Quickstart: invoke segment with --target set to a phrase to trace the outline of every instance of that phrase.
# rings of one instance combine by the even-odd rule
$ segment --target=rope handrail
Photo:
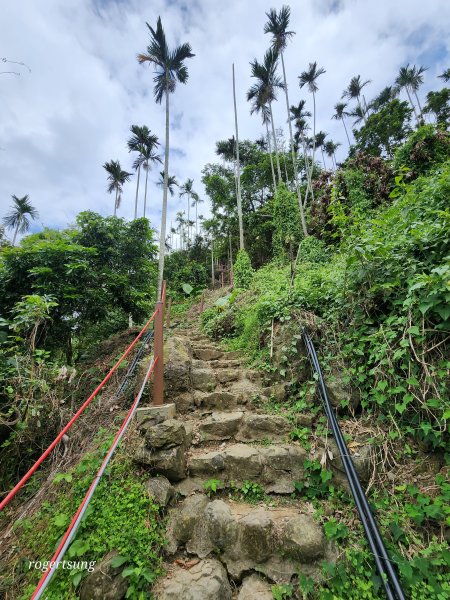
[[[360,482],[340,428],[329,399],[320,365],[315,348],[306,328],[302,328],[302,333],[304,342],[312,365],[318,377],[318,389],[323,402],[328,421],[333,433],[356,506],[379,574],[388,600],[406,600],[398,578],[383,542],[379,530]]]
[[[91,484],[77,510],[70,524],[60,542],[50,562],[50,567],[42,576],[30,600],[38,600],[42,595],[49,584],[58,567],[58,563],[65,553],[74,537],[91,499],[109,462],[124,434],[135,413],[141,398],[147,382],[153,372],[155,366],[158,361],[158,357],[154,358],[152,357],[141,387],[132,404],[106,455]]]
[[[77,411],[48,447],[36,461],[33,465],[0,503],[0,512],[9,503],[23,486],[29,479],[62,439],[78,418],[90,404],[118,368],[123,361],[128,355],[147,329],[158,313],[158,309],[156,309],[139,333],[105,377],[92,393]]]

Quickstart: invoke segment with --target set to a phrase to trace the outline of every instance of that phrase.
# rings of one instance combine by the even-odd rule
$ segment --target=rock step
[[[291,507],[272,508],[235,502],[228,500],[209,500],[205,494],[195,494],[188,497],[169,511],[166,549],[169,555],[174,555],[182,549],[190,555],[203,559],[213,556],[219,556],[229,575],[234,582],[240,582],[245,574],[255,571],[262,573],[272,581],[279,583],[289,583],[295,573],[306,571],[310,573],[320,569],[312,563],[318,560],[331,557],[331,553],[326,541],[321,527],[310,515],[301,513],[297,508]]]
[[[229,445],[222,449],[192,448],[187,460],[188,479],[177,486],[177,491],[182,494],[193,489],[203,489],[203,484],[210,479],[217,479],[223,488],[233,485],[241,485],[249,480],[260,485],[266,493],[289,494],[295,492],[295,482],[303,481],[304,475],[303,464],[307,456],[306,452],[301,446],[294,443],[288,444],[251,446],[247,444],[240,443]]]
[[[241,410],[229,412],[214,412],[206,416],[204,414],[201,419],[193,423],[194,438],[197,445],[203,443],[213,441],[219,441],[234,440],[238,442],[250,442],[270,440],[272,443],[282,441],[288,441],[288,436],[294,427],[286,418],[275,415],[247,413]]]

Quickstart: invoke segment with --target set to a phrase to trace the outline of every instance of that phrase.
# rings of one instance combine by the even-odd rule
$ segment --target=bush
[[[410,170],[409,179],[414,179],[421,175],[428,173],[438,165],[447,160],[450,153],[450,137],[448,133],[435,127],[434,125],[429,124],[421,127],[411,134],[406,143],[396,151],[393,162],[394,168],[398,170],[402,167],[406,167]]]

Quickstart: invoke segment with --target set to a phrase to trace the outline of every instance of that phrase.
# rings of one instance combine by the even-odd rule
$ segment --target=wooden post
[[[171,312],[172,302],[172,298],[170,298],[168,304],[167,315],[166,326],[168,330],[170,327]]]
[[[154,322],[154,356],[156,363],[154,370],[153,401],[153,406],[162,406],[164,401],[164,318],[164,301],[160,301],[156,303],[155,308],[157,311]]]

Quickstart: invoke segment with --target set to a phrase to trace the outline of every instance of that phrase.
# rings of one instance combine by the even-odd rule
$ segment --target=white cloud
[[[107,195],[103,162],[119,158],[124,169],[131,170],[132,158],[125,147],[129,128],[132,123],[146,124],[164,141],[164,107],[153,102],[151,69],[137,64],[136,54],[146,49],[149,37],[145,22],[155,25],[160,14],[170,46],[189,40],[196,56],[187,62],[190,74],[187,86],[180,85],[171,99],[171,149],[170,173],[182,181],[191,176],[200,190],[201,171],[206,162],[215,161],[215,141],[232,135],[234,126],[231,83],[231,64],[235,61],[241,138],[257,138],[262,130],[257,116],[250,117],[245,94],[251,84],[249,60],[262,57],[270,38],[262,33],[267,9],[282,6],[282,1],[197,0],[193,1],[153,0],[151,6],[138,0],[20,0],[2,0],[0,57],[25,62],[33,71],[12,64],[22,76],[0,75],[1,110],[0,124],[0,218],[8,211],[11,194],[29,194],[44,225],[63,227],[81,210],[92,209],[104,214],[112,214],[113,198]],[[351,77],[358,74],[373,81],[367,88],[369,98],[392,82],[401,64],[427,62],[428,69],[422,95],[441,84],[435,77],[449,66],[450,46],[446,25],[450,20],[450,6],[446,0],[323,0],[306,0],[299,5],[292,2],[292,29],[297,32],[285,54],[291,104],[308,95],[305,90],[299,90],[297,76],[314,60],[328,71],[320,78],[317,99],[317,127],[345,146],[345,135],[341,124],[330,119],[334,106]],[[155,184],[158,174],[150,173],[148,199],[152,224],[158,229],[162,191]],[[130,219],[133,213],[135,181],[125,187],[120,215]],[[281,100],[275,107],[275,125],[286,127],[285,105]],[[180,207],[177,197],[170,201],[169,219]]]

